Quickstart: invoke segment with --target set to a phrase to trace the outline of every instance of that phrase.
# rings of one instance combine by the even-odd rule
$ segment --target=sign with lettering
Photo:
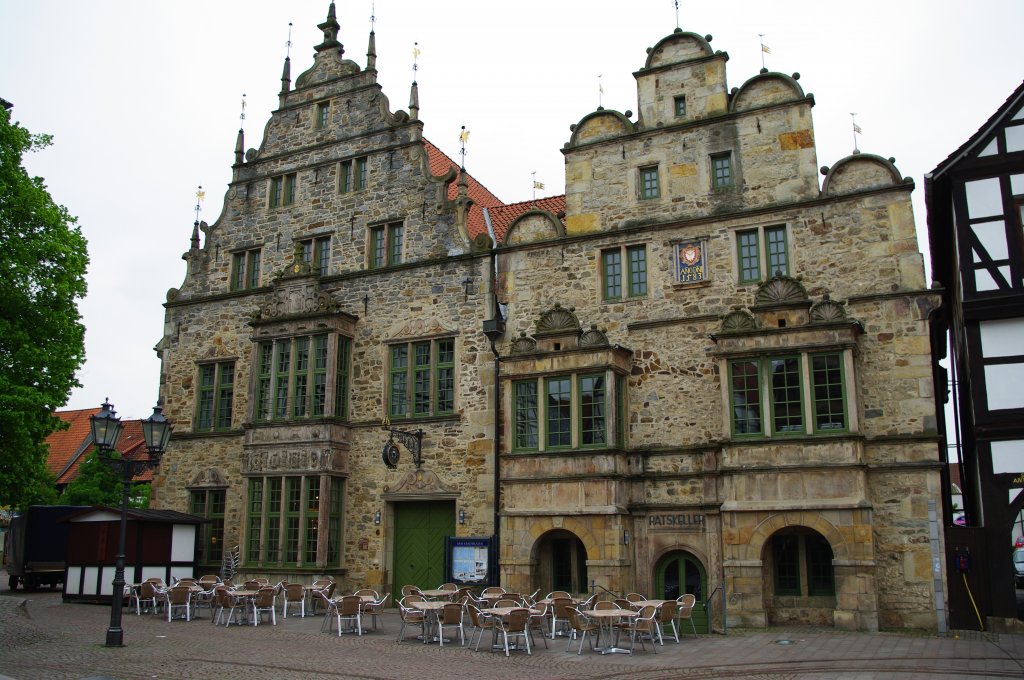
[[[706,532],[705,514],[699,513],[660,513],[648,515],[648,529],[652,531],[697,532]]]
[[[695,283],[705,281],[707,277],[706,243],[702,240],[681,242],[675,245],[676,279],[678,283]]]

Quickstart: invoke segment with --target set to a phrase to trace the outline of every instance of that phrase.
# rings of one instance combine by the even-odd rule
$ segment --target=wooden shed
[[[171,510],[128,509],[125,547],[125,583],[138,583],[152,577],[158,577],[170,584],[173,578],[193,577],[196,564],[198,525],[207,519]],[[120,509],[97,506],[69,516],[64,521],[70,523],[63,601],[110,602],[118,548]]]

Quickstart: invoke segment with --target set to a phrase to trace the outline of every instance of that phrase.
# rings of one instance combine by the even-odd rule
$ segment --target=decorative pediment
[[[280,282],[268,300],[259,306],[253,315],[254,320],[270,320],[298,316],[334,312],[338,310],[338,305],[330,295],[320,291],[316,280],[307,279],[299,281]]]
[[[753,314],[746,310],[734,310],[722,317],[721,329],[723,332],[757,330],[757,323]]]
[[[512,340],[510,352],[514,355],[529,354],[537,351],[537,343],[535,339],[527,336],[525,332],[522,332],[520,337]]]
[[[781,305],[805,302],[809,300],[807,292],[803,286],[796,278],[777,273],[772,278],[760,284],[755,299],[755,305]]]
[[[451,335],[456,334],[456,330],[446,326],[435,318],[414,318],[392,329],[388,336],[391,339],[410,339]]]
[[[592,325],[590,329],[581,334],[579,341],[579,346],[590,348],[606,347],[610,344],[606,334],[602,331],[598,330],[596,325]]]
[[[822,300],[812,305],[809,314],[811,323],[825,323],[843,321],[847,319],[846,310],[842,303],[836,302],[831,300],[828,294],[825,294]]]
[[[455,488],[445,484],[432,470],[426,469],[408,471],[394,488],[385,485],[383,496],[386,499],[417,497],[427,497],[434,498],[443,497],[454,498],[459,495]]]
[[[552,309],[542,314],[536,325],[536,330],[537,334],[555,334],[571,332],[578,332],[582,329],[580,323],[574,312],[574,308],[565,309],[557,302]]]
[[[226,488],[228,483],[222,472],[218,468],[212,467],[199,471],[185,487],[189,489],[210,488]]]

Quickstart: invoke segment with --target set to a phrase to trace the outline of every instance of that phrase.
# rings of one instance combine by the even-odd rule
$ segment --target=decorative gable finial
[[[329,8],[327,19],[322,23],[318,24],[318,28],[322,30],[324,34],[324,41],[315,47],[316,52],[321,52],[329,49],[338,48],[339,57],[344,54],[344,50],[343,46],[338,40],[338,36],[340,29],[340,25],[336,19],[336,10],[335,3],[331,2]]]

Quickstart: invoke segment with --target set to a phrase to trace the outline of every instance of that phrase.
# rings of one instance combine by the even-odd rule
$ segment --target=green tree
[[[22,154],[49,146],[50,136],[34,134],[10,120],[10,111],[0,107],[0,294],[0,503],[19,507],[53,500],[53,478],[47,474],[45,438],[63,424],[53,413],[66,404],[72,388],[80,385],[75,375],[84,360],[84,331],[77,305],[86,292],[87,244],[72,215],[53,201],[41,177],[30,177],[22,165]]]
[[[122,477],[100,460],[98,450],[94,448],[79,465],[78,475],[69,483],[60,496],[59,503],[69,505],[103,505],[118,508],[122,501]],[[132,485],[129,495],[129,506],[144,508],[148,506],[150,484],[137,483]],[[111,452],[112,456],[119,457],[118,452]]]

